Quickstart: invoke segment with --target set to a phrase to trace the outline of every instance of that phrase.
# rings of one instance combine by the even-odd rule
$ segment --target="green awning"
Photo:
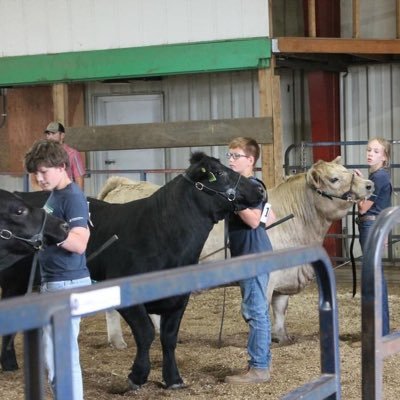
[[[266,37],[233,40],[152,46],[131,48],[38,55],[7,57],[0,58],[0,86],[31,85],[36,84],[116,79],[136,78],[195,73],[268,68],[270,64],[271,52],[271,39]]]

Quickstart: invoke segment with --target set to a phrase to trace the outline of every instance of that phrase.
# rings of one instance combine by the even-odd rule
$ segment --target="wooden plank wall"
[[[24,173],[23,164],[23,159],[24,155],[34,141],[43,138],[43,132],[48,122],[55,119],[54,110],[52,86],[42,86],[15,88],[7,90],[7,111],[6,123],[0,130],[0,143],[2,151],[2,155],[0,159],[0,171],[7,173],[19,175]],[[77,84],[72,85],[68,85],[68,116],[69,120],[72,125],[84,125],[84,96],[83,85]]]

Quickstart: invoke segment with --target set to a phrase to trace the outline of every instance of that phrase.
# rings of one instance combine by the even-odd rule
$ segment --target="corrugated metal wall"
[[[400,140],[400,64],[384,64],[382,65],[369,65],[351,67],[348,73],[341,76],[341,105],[342,109],[341,136],[343,141],[364,141],[376,136],[381,136],[391,140]],[[346,162],[354,164],[365,164],[365,148],[349,147],[345,153]],[[393,145],[393,153],[392,158],[394,163],[399,162],[400,145]],[[394,171],[394,179],[400,187],[399,172]]]
[[[94,99],[99,96],[163,93],[164,101],[164,118],[165,122],[234,118],[259,116],[258,80],[256,71],[241,71],[233,72],[209,74],[178,75],[155,80],[135,80],[129,83],[118,83],[112,84],[92,83],[88,84],[86,98],[88,121],[90,125],[95,125]],[[182,169],[187,167],[191,152],[200,148],[172,148],[165,151],[165,168]],[[214,146],[200,149],[224,161],[227,146]],[[90,169],[96,169],[99,165],[96,161],[96,152],[90,152]],[[100,188],[94,186],[92,195],[96,194]],[[129,168],[134,169],[141,166],[134,166],[134,158]],[[165,177],[169,179],[176,175],[172,174]],[[159,176],[156,183],[160,184]],[[251,137],[251,132],[247,133]]]
[[[391,157],[392,167],[391,171],[392,177],[392,183],[395,191],[392,197],[392,206],[400,205],[400,99],[400,64],[383,64],[381,65],[368,65],[351,67],[348,73],[341,76],[341,99],[342,105],[341,140],[347,142],[366,141],[373,137],[380,137],[399,142],[392,145],[392,153]],[[359,167],[365,176],[369,176],[366,166],[366,144],[355,144],[342,149],[345,164]],[[393,257],[400,258],[400,246],[395,244],[389,247],[388,251],[393,253]],[[396,228],[393,232],[397,236],[400,232],[400,228]],[[346,225],[351,226],[349,220]]]

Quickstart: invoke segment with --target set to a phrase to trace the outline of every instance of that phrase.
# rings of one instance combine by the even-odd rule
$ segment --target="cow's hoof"
[[[287,346],[294,344],[296,341],[295,337],[286,336],[284,337],[274,337],[271,339],[272,343],[276,344],[276,347]]]
[[[5,362],[7,363],[2,363],[2,370],[5,372],[15,371],[19,369],[18,363],[16,362]]]
[[[136,391],[140,389],[141,385],[136,384],[133,382],[128,378],[128,382],[130,387],[130,390]]]
[[[128,347],[126,343],[123,339],[121,340],[116,340],[114,339],[109,341],[109,345],[113,348],[120,350],[125,349]]]

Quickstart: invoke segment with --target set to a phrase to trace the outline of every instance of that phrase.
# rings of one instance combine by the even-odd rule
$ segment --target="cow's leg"
[[[292,340],[287,334],[285,323],[286,313],[288,305],[289,297],[288,295],[284,295],[274,292],[271,300],[271,304],[273,313],[273,323],[272,327],[271,334],[272,341],[282,344],[290,343]]]
[[[14,371],[18,369],[18,364],[15,351],[14,340],[15,335],[7,335],[2,337],[2,344],[0,360],[1,366],[3,371]]]
[[[181,298],[182,302],[183,300],[181,307],[176,308],[173,312],[161,315],[160,337],[163,353],[163,378],[167,389],[178,389],[184,387],[184,383],[179,373],[176,361],[175,352],[180,324],[190,295]]]
[[[106,318],[108,338],[108,343],[113,347],[117,349],[126,349],[127,345],[123,337],[120,318],[120,314],[115,310],[107,310],[106,313]]]
[[[155,329],[156,333],[160,333],[160,315],[154,314],[149,314],[149,316],[152,322]]]
[[[14,371],[19,369],[16,355],[14,342],[15,334],[3,336],[2,341],[0,360],[0,363],[3,371]],[[22,281],[19,286],[14,283],[16,282],[9,281],[7,280],[6,284],[2,285],[2,293],[1,298],[4,299],[13,297],[25,294],[26,290],[27,282]],[[19,279],[19,277],[14,277],[14,279]]]
[[[155,337],[155,332],[154,327],[150,319],[144,306],[139,304],[139,306],[129,307],[118,310],[130,327],[136,343],[136,355],[132,367],[131,372],[128,376],[133,389],[137,389],[147,381],[151,366],[149,354],[150,347]]]
[[[115,310],[106,311],[106,318],[108,338],[108,343],[113,347],[117,349],[123,349],[127,348],[127,344],[124,340],[122,330],[120,318],[120,314]],[[160,331],[160,316],[156,314],[150,314],[149,316],[154,326],[156,332],[159,333]]]

